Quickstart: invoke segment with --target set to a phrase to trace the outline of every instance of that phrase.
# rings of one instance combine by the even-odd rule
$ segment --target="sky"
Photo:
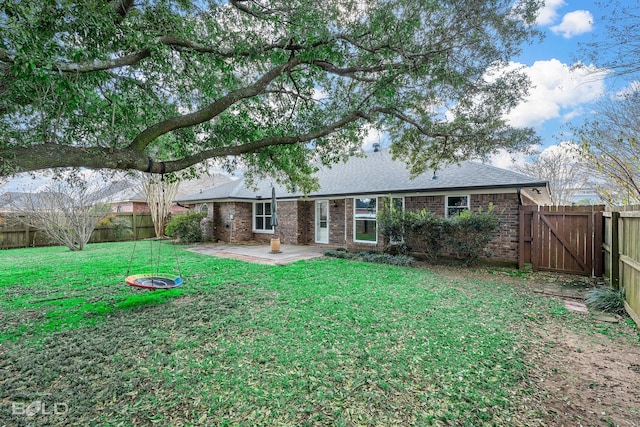
[[[524,66],[533,86],[527,99],[508,115],[508,121],[515,127],[533,127],[541,139],[540,151],[568,140],[572,139],[569,123],[578,124],[593,116],[594,107],[598,101],[632,86],[631,77],[621,78],[613,78],[611,71],[601,68],[602,64],[592,63],[585,52],[584,45],[607,36],[603,17],[612,16],[614,2],[603,0],[546,0],[545,6],[539,14],[537,22],[539,29],[545,33],[543,41],[535,44],[524,46],[522,54],[513,60],[515,64]],[[492,165],[508,168],[513,164],[512,157],[504,153],[491,159]],[[639,0],[620,0],[619,5],[640,11]],[[579,62],[585,66],[581,68],[573,67]],[[600,58],[606,59],[607,52],[602,52]],[[516,161],[525,161],[522,156]]]
[[[591,62],[585,45],[607,36],[603,18],[612,16],[614,0],[546,0],[545,5],[540,11],[537,22],[538,29],[544,33],[544,40],[523,46],[521,55],[513,59],[511,66],[523,68],[532,83],[529,96],[507,116],[508,122],[515,127],[532,127],[541,139],[541,145],[534,148],[539,152],[573,139],[569,124],[577,125],[593,116],[594,108],[598,101],[630,87],[637,87],[638,82],[632,83],[631,77],[617,78],[600,64]],[[489,160],[492,165],[508,169],[515,163],[524,163],[528,158],[524,155],[514,156],[503,151]],[[363,145],[365,149],[371,149],[371,145],[382,141],[383,145],[390,143],[375,130],[370,132]],[[640,0],[619,0],[618,5],[640,12]],[[600,57],[604,63],[607,52],[601,52]],[[583,64],[579,69],[575,64]]]

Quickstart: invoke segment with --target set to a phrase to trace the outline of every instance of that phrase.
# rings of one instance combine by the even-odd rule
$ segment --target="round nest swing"
[[[167,290],[182,286],[183,282],[180,271],[180,266],[176,257],[176,261],[178,268],[178,275],[172,274],[158,273],[157,270],[160,265],[160,249],[161,245],[159,245],[157,251],[156,273],[129,275],[125,280],[126,284],[130,286],[150,290]],[[157,201],[157,206],[164,206],[166,201],[165,194],[165,187],[166,183],[164,180],[165,166],[164,162],[161,162],[161,171],[159,180],[154,178],[153,173],[153,161],[149,158],[149,166],[147,171],[150,175],[150,181],[149,186],[160,187],[159,201]],[[126,271],[128,276],[136,250],[136,246],[138,239],[138,233],[141,227],[138,225],[134,241],[134,245],[129,262],[129,269]],[[151,267],[153,267],[154,249],[154,241],[160,239],[152,239],[149,245],[150,249]],[[176,254],[175,245],[174,247],[174,255]]]
[[[162,290],[172,289],[181,286],[183,283],[181,276],[169,275],[141,274],[128,276],[125,280],[126,283],[131,286],[145,289],[156,290],[164,289]]]

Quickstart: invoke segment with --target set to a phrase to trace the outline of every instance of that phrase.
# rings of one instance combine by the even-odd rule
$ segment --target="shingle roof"
[[[407,166],[402,162],[393,160],[387,148],[376,152],[369,152],[363,157],[352,157],[347,162],[334,165],[330,168],[323,168],[316,174],[321,188],[307,195],[312,198],[316,197],[417,192],[429,192],[476,189],[534,187],[546,188],[545,181],[507,170],[476,162],[464,162],[459,165],[449,165],[436,172],[438,179],[433,179],[433,172],[424,173],[411,180]],[[189,202],[228,199],[243,199],[270,198],[272,182],[268,180],[263,180],[256,183],[257,189],[248,188],[243,180],[236,180],[180,199],[179,202]],[[295,198],[304,196],[301,192],[289,192],[283,186],[275,185],[278,198]]]

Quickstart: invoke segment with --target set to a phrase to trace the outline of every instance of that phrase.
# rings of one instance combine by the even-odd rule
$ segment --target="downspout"
[[[519,206],[522,206],[523,204],[522,200],[521,187],[517,186],[519,187],[516,187],[518,200]]]

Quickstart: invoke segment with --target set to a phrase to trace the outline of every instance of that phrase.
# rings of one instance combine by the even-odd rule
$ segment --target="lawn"
[[[451,279],[420,268],[397,267],[329,258],[295,263],[287,266],[266,266],[199,254],[163,243],[161,259],[169,272],[181,271],[186,285],[170,291],[143,291],[124,285],[133,247],[131,242],[88,245],[82,253],[59,247],[0,251],[0,426],[19,425],[269,425],[301,426],[308,425],[520,425],[540,420],[542,416],[530,402],[536,392],[525,356],[531,349],[527,333],[530,323],[560,322],[581,327],[577,315],[566,310],[559,302],[497,280]],[[149,242],[137,242],[131,273],[150,273]]]

